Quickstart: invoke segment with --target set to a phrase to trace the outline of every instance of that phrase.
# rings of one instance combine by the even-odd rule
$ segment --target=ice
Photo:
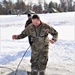
[[[48,75],[75,75],[75,72],[74,71],[75,71],[75,36],[74,36],[74,31],[75,31],[74,27],[75,28],[75,24],[74,23],[75,23],[74,20],[75,19],[75,16],[74,15],[75,15],[75,12],[68,12],[69,13],[39,14],[40,17],[42,21],[44,21],[46,23],[54,27],[58,32],[59,33],[59,38],[58,41],[55,44],[50,44],[50,47],[49,47],[49,54],[48,55],[49,56],[48,66],[47,66],[47,73],[48,73]],[[15,70],[19,62],[21,60],[21,58],[26,50],[29,47],[28,38],[27,37],[21,40],[12,40],[12,38],[11,38],[13,34],[20,34],[21,32],[24,29],[24,26],[25,26],[25,21],[27,20],[27,16],[26,15],[17,16],[17,15],[14,16],[14,15],[8,15],[8,16],[5,15],[5,16],[3,15],[3,16],[0,16],[0,29],[1,29],[1,32],[0,32],[0,66],[7,66],[7,67],[11,67],[13,70]],[[30,57],[31,56],[31,48],[30,47],[25,57],[24,58],[23,62],[21,64],[20,68],[21,70],[29,70],[30,71],[30,62],[29,61],[30,61],[30,58],[32,58]],[[4,75],[8,74],[6,72],[4,69],[0,70],[0,73],[2,73],[1,71],[4,70],[4,72],[3,71]],[[51,39],[51,35],[49,35],[49,39]],[[8,70],[8,73],[10,73],[11,71]],[[0,74],[0,75],[3,75],[3,74]],[[50,73],[50,74],[49,74]]]

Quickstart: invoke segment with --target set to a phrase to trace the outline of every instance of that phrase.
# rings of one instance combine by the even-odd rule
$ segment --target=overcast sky
[[[45,0],[48,4],[50,1],[51,1],[59,3],[61,1],[57,0]],[[37,3],[38,0],[31,0],[33,3]],[[18,0],[13,0],[11,1],[16,2]],[[27,2],[30,1],[30,0],[26,0]],[[0,2],[2,1],[4,0],[0,0]],[[42,1],[44,0],[42,0],[40,0]]]
[[[48,3],[51,1],[55,2],[60,3],[60,0],[44,0]],[[31,0],[32,2],[33,3],[37,3],[39,1],[37,0]],[[18,0],[13,0],[11,1],[16,2]],[[23,0],[26,1],[28,4],[28,1],[31,1],[29,0]],[[0,0],[0,2],[2,1],[4,0]],[[42,0],[40,1],[45,1],[43,0]],[[74,1],[75,1],[75,0],[72,0]]]

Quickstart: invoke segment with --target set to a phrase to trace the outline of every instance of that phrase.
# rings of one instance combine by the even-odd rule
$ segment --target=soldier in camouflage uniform
[[[26,20],[25,28],[32,23],[32,18],[31,14],[27,14],[28,18],[27,22]]]
[[[31,24],[32,22],[32,18],[31,14],[26,15],[28,16],[28,20],[26,21],[25,28]],[[28,36],[29,44],[31,45],[32,44],[31,40],[31,36]]]
[[[38,75],[39,72],[39,75],[45,75],[45,71],[48,59],[48,52],[49,46],[49,42],[53,43],[52,44],[57,41],[58,36],[58,32],[52,27],[40,21],[40,19],[38,15],[33,15],[32,20],[32,24],[27,27],[26,26],[26,30],[25,28],[20,35],[13,35],[13,37],[11,38],[16,39],[21,39],[26,37],[27,36],[31,36],[32,45],[31,46],[32,51],[31,56],[31,67],[32,71],[31,69],[31,75]],[[50,34],[54,37],[50,40],[48,38],[48,34]]]

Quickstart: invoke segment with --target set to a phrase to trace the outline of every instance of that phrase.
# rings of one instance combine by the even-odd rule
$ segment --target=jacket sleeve
[[[57,41],[58,39],[58,33],[54,28],[50,26],[49,29],[49,33],[53,36],[52,39],[52,40]]]
[[[28,33],[27,29],[25,29],[20,33],[22,34],[17,35],[16,39],[22,39],[26,37],[27,35],[28,37]]]

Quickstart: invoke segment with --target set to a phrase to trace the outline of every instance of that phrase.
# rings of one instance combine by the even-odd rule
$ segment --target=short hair
[[[36,19],[40,20],[40,17],[38,15],[34,15],[33,14],[32,19]]]
[[[28,17],[31,17],[31,14],[27,14]]]

